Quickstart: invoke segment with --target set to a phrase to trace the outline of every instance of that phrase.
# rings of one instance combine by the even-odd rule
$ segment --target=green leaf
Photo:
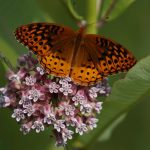
[[[115,4],[109,16],[107,16],[108,18],[108,20],[112,20],[116,18],[120,15],[134,2],[135,2],[135,0],[105,0],[103,3],[102,11],[100,12],[102,12],[101,15],[102,17],[104,15],[110,6],[112,2],[113,1],[115,1]]]
[[[107,127],[107,130],[106,130],[102,133],[98,139],[98,141],[105,141],[109,139],[110,138],[113,131],[125,118],[126,117],[126,113],[124,114],[123,114],[115,120],[114,120],[112,124],[111,123],[109,127]]]
[[[143,101],[143,96],[144,96],[150,93],[150,56],[149,56],[144,59],[143,59],[134,66],[127,74],[125,78],[116,82],[113,87],[111,95],[107,98],[105,102],[104,101],[103,109],[100,115],[100,120],[97,129],[96,129],[82,137],[78,137],[80,138],[78,139],[81,143],[85,144],[85,149],[87,150],[91,148],[102,134],[103,133],[107,130],[107,129],[113,122],[115,120],[123,114],[129,111],[129,109],[142,99]]]

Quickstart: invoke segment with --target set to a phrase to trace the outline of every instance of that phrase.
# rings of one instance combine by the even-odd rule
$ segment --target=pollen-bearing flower
[[[98,120],[95,115],[101,112],[103,102],[97,100],[97,96],[108,96],[111,90],[108,83],[108,79],[105,79],[97,85],[86,87],[77,85],[68,77],[64,78],[52,77],[43,70],[38,63],[38,62],[30,53],[19,57],[16,72],[9,70],[7,74],[8,84],[4,87],[0,87],[0,107],[9,107],[12,111],[12,116],[20,125],[20,130],[23,134],[27,134],[33,130],[37,133],[44,131],[46,127],[51,127],[53,133],[55,137],[57,146],[64,146],[68,140],[72,139],[75,133],[81,135],[97,127]]]

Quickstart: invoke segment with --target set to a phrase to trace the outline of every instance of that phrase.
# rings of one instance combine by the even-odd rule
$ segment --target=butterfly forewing
[[[52,48],[54,49],[55,45],[57,48],[58,43],[62,43],[63,41],[68,40],[68,38],[73,36],[74,35],[74,31],[68,27],[65,27],[53,24],[47,23],[31,23],[33,24],[24,25],[16,29],[15,34],[16,38],[24,45],[26,46],[36,54],[40,55],[41,56],[47,55]]]
[[[97,59],[95,60],[94,58],[93,61],[97,64],[99,72],[104,76],[109,76],[107,75],[115,74],[118,72],[123,72],[128,71],[134,64],[135,66],[136,60],[134,56],[133,56],[131,52],[130,52],[125,48],[119,44],[109,39],[107,39],[98,35],[92,35],[88,34],[90,35],[86,35],[85,41],[87,42],[85,43],[90,43],[88,47],[90,47],[90,52],[89,50],[90,55],[97,55]]]

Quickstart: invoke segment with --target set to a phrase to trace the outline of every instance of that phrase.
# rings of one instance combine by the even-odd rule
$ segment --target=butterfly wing
[[[16,38],[24,45],[28,47],[33,52],[37,55],[38,55],[38,59],[41,64],[46,71],[50,74],[52,74],[56,76],[59,76],[64,77],[69,75],[70,68],[73,50],[74,40],[75,34],[73,30],[71,28],[49,23],[31,23],[33,24],[24,25],[16,29],[15,34]]]
[[[104,68],[100,71],[104,72],[104,75],[114,74],[118,72],[125,72],[129,70],[129,69],[135,65],[136,61],[136,60],[132,53],[125,48],[121,45],[111,40],[107,39],[106,38],[95,35],[87,35],[87,40],[90,40],[92,44],[94,44],[96,45],[96,49],[95,49],[98,53],[98,60],[101,67],[102,68]]]
[[[71,28],[57,25],[56,24],[48,23],[31,23],[33,24],[24,25],[16,29],[15,34],[16,37],[19,42],[26,46],[36,54],[42,56],[43,56],[47,55],[50,51],[55,50],[59,47],[60,47],[61,44],[70,39],[74,36],[74,32]]]
[[[87,51],[88,51],[88,46],[87,48],[86,44],[84,44],[80,46],[76,54],[76,56],[72,63],[72,68],[70,72],[70,76],[75,83],[81,85],[85,86],[92,85],[102,80],[102,77],[92,59],[91,58],[91,57]]]
[[[99,68],[99,72],[100,72],[106,76],[112,74],[114,74],[118,72],[125,72],[129,70],[136,62],[136,60],[132,53],[130,52],[125,48],[121,45],[111,40],[104,38],[106,37],[101,37],[97,35],[89,35],[91,34],[87,35],[86,36],[85,42],[87,40],[89,44],[89,47],[91,47],[91,49],[89,52],[90,54],[97,55],[97,57],[96,62],[94,58],[93,61],[95,61],[95,63],[98,63]]]
[[[71,72],[71,76],[75,82],[76,82],[82,85],[91,85],[97,83],[103,79],[103,78],[109,76],[107,75],[115,74],[118,72],[125,72],[129,70],[136,62],[136,60],[132,54],[131,52],[130,52],[119,44],[103,37],[98,36],[100,35],[95,35],[87,34],[84,39],[84,43],[81,47],[80,45],[80,50],[77,52],[76,61]]]
[[[76,33],[70,28],[48,23],[33,23],[31,24],[22,26],[16,29],[15,33],[16,37],[20,42],[26,46],[36,54],[38,55],[38,58],[41,64],[47,72],[56,76],[64,77],[69,76],[71,77],[73,81],[81,85],[91,85],[96,83],[100,81],[105,77],[111,74],[114,74],[120,71],[126,71],[130,69],[136,62],[136,61],[133,55],[119,44],[103,37],[97,35],[93,35],[89,34],[85,35],[84,36],[82,44],[76,45],[75,44]],[[73,49],[78,46],[77,50]],[[76,52],[74,57],[74,51]]]
[[[60,47],[57,46],[57,49],[54,51],[52,51],[47,55],[41,57],[40,55],[38,58],[40,63],[43,67],[49,74],[54,75],[58,77],[65,77],[69,76],[69,75],[71,68],[72,55],[74,43],[73,42],[75,41],[71,40],[67,40],[69,41],[66,41],[64,45],[60,45]]]

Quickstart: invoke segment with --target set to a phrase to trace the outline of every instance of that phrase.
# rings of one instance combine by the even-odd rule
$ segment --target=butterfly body
[[[81,28],[77,31],[73,31],[71,28],[57,25],[49,23],[34,23],[22,26],[16,29],[15,33],[16,37],[21,43],[25,45],[37,55],[40,63],[47,72],[55,76],[63,77],[70,76],[75,83],[86,86],[98,83],[104,78],[111,74],[115,74],[118,72],[126,71],[130,69],[136,62],[134,56],[127,50],[119,44],[103,37],[93,34],[85,34],[85,28]]]

